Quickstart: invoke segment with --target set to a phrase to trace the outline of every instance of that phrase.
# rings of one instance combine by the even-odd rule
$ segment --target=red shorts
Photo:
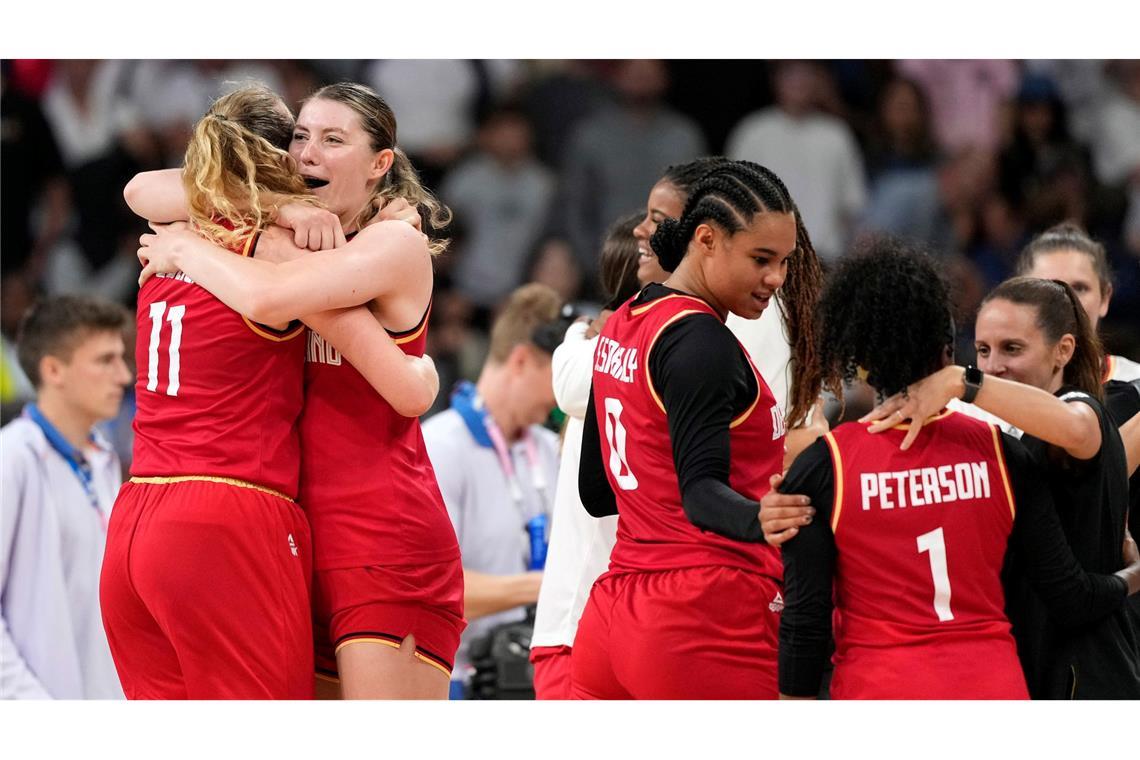
[[[555,646],[553,647],[532,647],[529,658],[534,668],[534,689],[537,700],[565,700],[571,698],[570,681],[571,646]]]
[[[571,656],[572,697],[578,699],[777,699],[777,651],[779,622],[778,583],[769,577],[729,567],[710,566],[658,572],[603,575],[594,585],[579,625]]]
[[[851,647],[836,656],[834,672],[830,686],[830,698],[835,699],[985,699],[1029,699],[1026,684],[1016,652],[1014,641],[1010,638],[941,642],[885,648]]]
[[[306,517],[293,501],[252,488],[198,480],[159,484],[125,483],[112,510],[100,586],[101,609],[110,647],[126,697],[134,699],[302,699],[313,698],[311,624],[309,612],[310,540]]]
[[[314,576],[313,619],[317,673],[335,679],[338,673],[335,654],[340,648],[353,641],[369,641],[398,647],[407,635],[414,634],[418,658],[450,675],[466,620],[463,616],[463,569],[459,557],[445,562],[409,565],[381,565],[317,571]]]

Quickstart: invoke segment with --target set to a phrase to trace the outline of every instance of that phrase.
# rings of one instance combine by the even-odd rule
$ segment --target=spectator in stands
[[[896,78],[886,85],[881,95],[867,156],[870,181],[869,198],[860,227],[861,231],[888,234],[918,241],[940,250],[951,247],[953,233],[941,199],[938,176],[938,151],[932,130],[929,102],[921,89],[911,80]]]
[[[664,97],[670,83],[665,62],[658,60],[629,60],[620,62],[613,80],[619,99],[617,104],[604,108],[581,122],[572,134],[562,170],[563,198],[560,233],[570,241],[587,283],[596,281],[597,264],[596,247],[612,220],[644,205],[645,189],[656,183],[662,167],[691,160],[705,152],[705,139],[696,123],[665,105]]]
[[[69,212],[69,193],[58,148],[39,103],[13,86],[13,61],[0,61],[0,163],[4,167],[0,177],[0,215],[3,219],[0,236],[3,274],[6,278],[28,266],[33,281],[38,280],[44,266],[47,254],[64,232]],[[38,224],[32,220],[37,211],[41,218]]]
[[[36,304],[22,320],[18,337],[20,362],[36,388],[36,401],[1,431],[3,486],[0,508],[0,696],[7,698],[122,698],[122,691],[104,632],[99,603],[99,581],[109,512],[121,482],[120,462],[109,445],[94,429],[95,423],[117,415],[125,387],[134,379],[125,364],[123,330],[128,314],[119,306],[85,297],[61,296]]]
[[[930,101],[936,137],[942,150],[951,155],[967,149],[979,149],[993,153],[998,149],[1001,137],[1001,109],[1017,90],[1019,78],[1017,64],[1011,60],[943,60],[920,59],[896,61],[896,69],[899,74],[913,80],[923,89]]]
[[[999,155],[998,165],[1000,190],[1031,229],[1043,229],[1066,219],[1084,220],[1089,192],[1089,173],[1086,153],[1069,135],[1066,108],[1051,80],[1042,75],[1027,73],[1023,78],[1012,108],[1012,136]]]
[[[48,262],[46,286],[50,292],[93,292],[113,300],[131,300],[135,291],[138,265],[134,255],[137,226],[118,191],[136,172],[158,160],[155,145],[141,125],[127,93],[127,62],[119,60],[61,60],[56,63],[55,72],[43,99],[44,112],[60,150],[73,201],[74,223],[71,245],[57,246]]]
[[[1100,113],[1093,146],[1094,165],[1098,178],[1106,185],[1123,189],[1128,195],[1128,207],[1124,228],[1125,238],[1134,255],[1140,256],[1140,61],[1114,61],[1114,85]]]
[[[479,130],[477,151],[453,169],[446,177],[441,187],[441,197],[449,205],[466,234],[455,265],[454,284],[478,306],[492,308],[523,281],[527,256],[536,243],[549,214],[555,186],[555,176],[537,161],[533,152],[531,127],[523,112],[514,108],[501,108],[491,113]]]
[[[460,157],[474,139],[479,118],[499,102],[507,98],[518,85],[522,71],[521,62],[513,60],[418,59],[414,60],[369,60],[362,71],[362,80],[380,94],[400,116],[400,142],[428,187],[437,185],[445,170]]]
[[[470,643],[499,624],[525,619],[525,606],[537,602],[545,554],[545,539],[531,539],[527,526],[549,520],[558,468],[558,436],[541,426],[555,406],[550,360],[568,325],[558,317],[562,303],[555,292],[543,285],[529,284],[515,291],[492,329],[489,355],[476,384],[460,383],[451,396],[451,408],[429,419],[423,426],[424,439],[446,506],[458,536],[464,568],[465,614],[469,624],[462,637],[453,673],[453,692],[462,691],[462,682],[470,678]]]
[[[819,95],[823,88],[821,79],[828,74],[819,64],[808,61],[785,61],[774,66],[773,79],[776,104],[745,117],[730,134],[725,148],[729,158],[753,161],[769,168],[782,178],[795,198],[818,254],[825,261],[833,261],[842,254],[854,221],[865,203],[866,192],[862,159],[852,131],[846,123],[819,110]]]

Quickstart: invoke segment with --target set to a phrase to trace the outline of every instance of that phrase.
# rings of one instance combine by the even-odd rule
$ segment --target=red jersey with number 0
[[[298,323],[281,332],[253,323],[231,309],[182,273],[152,276],[140,290],[137,307],[135,440],[131,474],[140,477],[186,476],[190,475],[234,478],[272,489],[293,498],[297,495],[300,456],[297,424],[303,400],[303,327]],[[257,239],[251,236],[235,253],[250,255]]]
[[[616,544],[611,555],[610,572],[651,571],[713,565],[734,566],[782,580],[782,564],[778,551],[764,544],[737,541],[697,527],[684,514],[665,409],[648,372],[649,356],[657,339],[666,328],[681,319],[700,314],[718,315],[707,303],[695,297],[675,293],[638,306],[628,302],[609,318],[600,336],[594,357],[593,395],[607,476],[616,496],[619,513]],[[755,375],[758,391],[753,404],[731,424],[729,486],[739,493],[756,501],[769,490],[768,478],[781,470],[784,442],[782,419],[777,402],[742,346],[741,351]]]
[[[1004,608],[1004,594],[1000,574],[1016,510],[997,427],[950,411],[931,419],[908,451],[898,448],[909,426],[903,425],[879,434],[868,434],[865,424],[847,423],[826,435],[836,476],[832,523],[837,553],[835,574],[836,650],[832,695],[837,698],[931,698],[1024,696],[1025,688]]]
[[[302,448],[301,503],[311,522],[315,570],[374,565],[427,564],[459,557],[459,545],[428,457],[418,418],[400,416],[340,354],[316,333],[309,330],[305,377],[305,407],[301,422]],[[406,333],[390,334],[406,355],[422,356],[426,342],[428,316],[426,312],[419,325]]]

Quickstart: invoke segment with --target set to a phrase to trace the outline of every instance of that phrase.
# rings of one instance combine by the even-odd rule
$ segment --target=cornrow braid
[[[797,248],[788,260],[788,275],[778,301],[788,330],[793,364],[793,380],[786,420],[792,426],[807,417],[822,387],[817,345],[812,319],[822,285],[822,270],[798,208],[783,182],[770,170],[756,163],[718,158],[707,158],[667,170],[667,174],[692,182],[681,218],[677,220],[667,219],[660,223],[650,242],[663,270],[674,271],[684,257],[693,234],[700,224],[713,220],[731,235],[742,230],[758,212],[792,213],[796,220]],[[833,382],[828,388],[840,396],[843,388]],[[678,184],[677,188],[683,192],[687,189]]]

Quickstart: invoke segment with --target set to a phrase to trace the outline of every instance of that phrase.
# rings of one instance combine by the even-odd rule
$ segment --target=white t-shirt
[[[725,151],[728,158],[754,161],[774,171],[786,185],[802,215],[805,226],[821,259],[834,261],[842,255],[846,244],[848,227],[858,216],[866,200],[866,189],[861,156],[850,128],[840,120],[824,114],[813,114],[795,120],[778,108],[772,107],[747,116],[736,126],[728,138]]]

